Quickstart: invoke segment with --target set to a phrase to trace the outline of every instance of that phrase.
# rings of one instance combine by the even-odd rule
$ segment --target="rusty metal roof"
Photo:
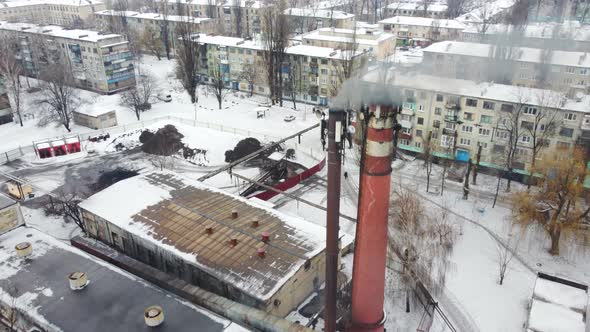
[[[124,180],[93,196],[81,204],[81,207],[133,233],[153,241],[234,286],[239,288],[253,296],[264,300],[270,298],[306,260],[318,254],[324,247],[325,229],[301,219],[287,216],[269,208],[207,186],[197,181],[181,177],[172,173],[156,172]],[[116,202],[117,197],[131,197],[158,194],[161,199],[150,197],[145,198],[148,205],[142,206],[136,202],[129,204],[137,206],[124,213],[108,213],[113,210],[112,204],[127,204],[123,201]],[[260,258],[256,251],[264,247],[266,257]],[[262,232],[270,234],[268,242],[262,241]],[[238,218],[232,218],[232,211],[237,212]],[[258,220],[258,226],[253,226],[253,220]],[[234,246],[231,242],[232,238],[238,241]]]

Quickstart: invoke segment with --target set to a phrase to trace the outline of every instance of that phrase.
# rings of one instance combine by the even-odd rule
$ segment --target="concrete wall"
[[[74,123],[80,125],[88,127],[94,129],[102,129],[117,126],[117,120],[115,110],[110,112],[96,116],[90,116],[86,114],[75,112],[73,112],[73,119]]]
[[[24,224],[23,216],[20,209],[20,205],[16,202],[15,204],[0,210],[0,234],[5,233],[19,226]]]

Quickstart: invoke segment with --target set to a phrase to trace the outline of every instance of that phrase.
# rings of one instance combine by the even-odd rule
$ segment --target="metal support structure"
[[[234,167],[234,166],[253,158],[260,154],[262,152],[277,146],[288,140],[299,136],[304,133],[312,130],[319,126],[319,123],[312,126],[300,131],[296,133],[264,147],[241,158],[205,175],[199,178],[198,177],[198,181],[203,181],[214,176],[219,174]]]
[[[340,203],[341,177],[342,153],[345,141],[346,119],[346,112],[343,110],[334,110],[330,109],[328,123],[328,185],[327,189],[326,250],[326,265],[325,300],[324,323],[324,331],[329,332],[336,332],[337,306],[337,292],[338,256],[339,251],[338,246],[339,221]]]
[[[391,165],[393,150],[393,134],[395,106],[375,105],[370,105],[369,109],[362,114],[361,120],[366,122],[366,140],[362,158],[358,212],[358,220],[355,244],[353,274],[352,299],[352,315],[351,330],[355,332],[383,332],[385,320],[384,305],[385,277],[388,231],[388,217],[391,175]]]

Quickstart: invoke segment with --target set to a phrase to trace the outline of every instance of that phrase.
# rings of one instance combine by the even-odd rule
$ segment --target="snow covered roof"
[[[124,38],[120,35],[116,34],[104,34],[97,31],[77,29],[69,29],[59,26],[45,26],[27,23],[10,23],[6,21],[0,21],[0,30],[8,30],[39,34],[77,40],[96,42],[107,39],[119,37]]]
[[[557,280],[550,280],[540,275],[536,280],[533,292],[533,298],[530,311],[528,325],[528,329],[537,332],[582,332],[586,331],[586,323],[585,318],[588,302],[588,295],[587,290],[570,285]]]
[[[135,235],[145,239],[217,277],[258,299],[267,300],[308,260],[324,250],[325,229],[302,219],[291,217],[242,197],[235,196],[208,186],[198,181],[186,178],[167,172],[156,172],[133,177],[119,182],[96,194],[80,204],[80,208],[88,211]],[[261,241],[262,231],[270,232],[270,240],[266,243]],[[266,257],[262,259],[256,255],[258,247],[266,249]],[[234,248],[228,244],[229,239],[239,239]],[[259,220],[259,227],[250,226],[255,217]],[[232,219],[231,215],[234,210],[240,215],[237,219]],[[212,235],[205,232],[208,226],[213,229]]]
[[[19,227],[0,236],[0,260],[2,264],[0,271],[0,301],[12,306],[10,289],[18,289],[16,305],[43,330],[52,331],[79,331],[92,332],[115,331],[142,331],[147,329],[143,319],[144,309],[156,303],[164,309],[166,321],[156,329],[163,331],[186,332],[195,330],[195,326],[199,326],[199,331],[215,332],[228,331],[246,331],[245,329],[226,319],[198,307],[94,257],[50,236],[31,228]],[[79,271],[88,273],[89,284],[83,291],[77,292],[70,290],[67,279],[68,273]],[[16,256],[14,246],[22,242],[30,242],[33,248],[32,256],[25,260]]]
[[[430,27],[437,26],[441,28],[454,29],[464,30],[465,25],[460,22],[455,20],[439,19],[427,18],[423,17],[403,16],[397,16],[389,18],[385,19],[378,22],[380,24],[393,24],[400,25],[417,26]]]
[[[95,15],[112,16],[125,16],[131,18],[150,20],[161,21],[165,20],[171,22],[189,22],[198,24],[202,22],[211,21],[211,18],[204,18],[188,16],[169,15],[165,17],[158,13],[141,13],[133,11],[122,11],[106,10],[95,12]]]
[[[12,199],[2,194],[0,194],[0,210],[4,209],[17,203],[13,200]]]
[[[84,6],[90,6],[99,4],[103,4],[103,2],[99,0],[19,0],[15,1],[10,1],[0,2],[0,9],[4,8],[21,7],[25,6],[42,5],[65,5],[81,7]]]
[[[407,75],[395,74],[389,79],[387,84],[405,88],[409,88],[419,90],[439,92],[445,94],[477,98],[510,103],[523,103],[529,105],[541,107],[557,107],[563,110],[586,113],[590,113],[590,95],[583,95],[580,101],[568,99],[564,93],[555,91],[483,82],[479,83],[473,81],[418,74],[419,75]],[[377,71],[373,71],[364,76],[364,81],[376,83],[380,81],[380,73]]]
[[[325,41],[331,41],[345,43],[350,43],[354,42],[359,44],[376,46],[380,43],[388,39],[395,38],[393,34],[382,32],[384,31],[372,31],[368,34],[366,29],[357,29],[355,40],[353,38],[354,30],[350,29],[341,29],[323,28],[321,29],[315,30],[303,35],[302,39],[318,40]]]
[[[110,109],[111,105],[104,105],[100,103],[92,102],[94,103],[84,103],[78,108],[73,112],[76,113],[83,114],[88,116],[95,117],[113,112],[116,112],[115,109],[111,108]],[[112,107],[116,107],[116,105],[112,105]]]
[[[515,4],[516,0],[491,0],[493,1],[486,2],[482,5],[475,6],[472,10],[456,18],[456,20],[463,22],[474,22],[481,23],[484,21],[484,17],[489,22],[491,18],[493,18],[498,15],[510,8]]]
[[[168,3],[175,4],[181,3],[182,4],[196,5],[215,6],[230,7],[239,5],[240,7],[257,9],[262,7],[261,1],[255,0],[228,0],[224,1],[218,0],[168,0]]]
[[[309,17],[333,19],[350,19],[354,17],[354,14],[352,14],[337,10],[314,9],[306,8],[289,8],[284,11],[285,16],[286,15],[304,17]]]
[[[491,44],[485,44],[464,42],[452,41],[441,41],[443,42],[434,43],[423,49],[424,52],[433,53],[438,53],[469,56],[487,58],[498,48]],[[551,58],[548,63],[555,65],[590,68],[590,56],[585,52],[572,52],[568,51],[554,50]],[[522,62],[543,63],[542,59],[543,51],[542,49],[522,47],[514,47],[512,50],[515,55],[513,58],[514,61]]]
[[[423,2],[413,2],[415,3],[407,2],[397,2],[388,5],[387,8],[391,10],[423,10],[424,6]],[[448,7],[446,4],[440,3],[433,3],[429,4],[427,8],[429,12],[446,12]]]
[[[199,43],[216,45],[249,49],[264,50],[264,46],[260,43],[254,40],[248,40],[236,37],[220,36],[215,36],[204,34],[196,34],[193,40]],[[294,54],[321,58],[336,59],[345,59],[348,51],[337,50],[332,48],[304,45],[295,45],[287,48],[286,51],[287,54]],[[362,52],[357,51],[354,56],[362,54]]]
[[[552,39],[554,31],[557,31],[557,39],[584,41],[590,42],[590,25],[582,25],[577,21],[565,21],[564,23],[548,22],[530,22],[525,27],[524,33],[525,37],[531,38]],[[514,25],[500,24],[487,24],[485,34],[490,35],[508,34],[514,29]],[[469,24],[462,33],[467,34],[481,34],[481,24]]]

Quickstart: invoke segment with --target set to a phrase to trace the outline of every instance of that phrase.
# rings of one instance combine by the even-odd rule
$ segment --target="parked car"
[[[157,98],[162,101],[166,102],[170,102],[172,101],[172,97],[171,94],[167,93],[162,93],[158,94]]]
[[[286,122],[290,122],[296,119],[296,117],[292,115],[287,115],[289,116],[285,116],[284,121]]]

